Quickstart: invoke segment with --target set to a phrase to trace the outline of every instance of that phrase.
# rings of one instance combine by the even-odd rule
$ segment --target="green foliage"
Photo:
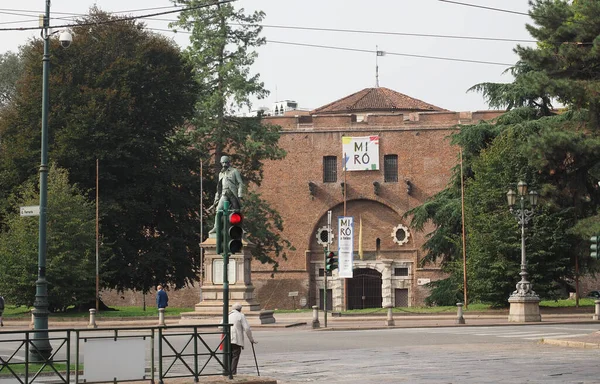
[[[425,299],[425,304],[429,306],[452,306],[464,301],[464,298],[462,290],[462,281],[457,281],[458,275],[454,274],[448,278],[432,282],[428,284],[428,288],[432,288],[432,294]]]
[[[92,8],[91,14],[81,20],[84,26],[74,28],[76,38],[68,50],[61,49],[57,38],[51,38],[50,77],[49,158],[68,170],[72,181],[81,186],[90,201],[95,200],[96,160],[100,163],[99,184],[102,245],[100,258],[102,263],[101,282],[104,287],[147,291],[158,283],[181,287],[196,280],[199,250],[198,221],[197,207],[199,198],[198,175],[199,153],[193,149],[185,132],[180,131],[187,118],[192,115],[198,89],[190,66],[186,64],[177,46],[165,37],[147,31],[142,24],[132,21],[122,21]],[[18,84],[18,97],[1,112],[0,120],[0,228],[6,223],[11,209],[5,199],[36,172],[40,150],[40,113],[42,40],[35,40],[23,48],[23,75]]]
[[[95,248],[95,209],[78,188],[69,184],[68,173],[52,165],[48,176],[47,253],[46,262],[47,270],[49,310],[54,311],[59,310],[64,311],[67,307],[90,303],[95,297],[95,264],[93,252]],[[39,205],[39,194],[36,188],[36,181],[33,177],[20,188],[19,198],[10,199],[14,208],[7,221],[7,231],[0,233],[0,257],[3,261],[3,267],[0,271],[0,291],[8,302],[14,305],[33,306],[37,276],[38,248],[38,221],[36,217],[19,217],[18,210],[20,206]]]
[[[527,25],[528,32],[538,41],[537,47],[517,46],[515,51],[521,59],[511,70],[515,80],[509,84],[501,84],[485,83],[474,86],[471,90],[482,92],[492,107],[506,107],[510,109],[522,106],[534,107],[544,115],[551,114],[551,100],[555,100],[574,109],[585,109],[589,111],[589,121],[594,130],[599,127],[600,104],[597,96],[600,89],[600,82],[596,75],[600,69],[600,3],[593,0],[570,1],[562,0],[536,0],[530,2],[532,6],[530,13],[535,25]]]
[[[247,185],[259,187],[263,178],[263,160],[279,160],[287,154],[278,145],[280,127],[261,123],[260,117],[234,117],[241,108],[250,108],[250,97],[264,98],[268,93],[258,75],[251,75],[250,68],[257,56],[256,49],[265,43],[265,39],[260,36],[262,28],[259,24],[264,19],[264,13],[259,11],[246,15],[243,9],[237,11],[232,4],[218,4],[204,0],[172,0],[176,4],[191,8],[180,13],[178,20],[171,26],[190,31],[190,44],[184,53],[187,60],[194,68],[195,78],[201,89],[196,105],[196,114],[190,121],[194,128],[190,133],[198,151],[206,155],[202,161],[214,172],[209,172],[205,185],[205,190],[211,191],[203,196],[204,206],[209,207],[214,200],[217,177],[220,168],[219,159],[225,153],[231,157],[232,165],[239,169]],[[285,258],[285,250],[290,249],[291,244],[281,237],[283,223],[278,213],[256,193],[246,193],[242,205],[247,219],[245,226],[252,242],[256,244],[253,256],[264,263],[270,263],[277,269],[279,257]]]
[[[19,55],[12,52],[7,52],[0,55],[0,109],[10,102],[14,97],[16,93],[16,88],[17,82],[22,72],[22,63],[21,58]]]
[[[581,273],[597,268],[587,258],[586,238],[600,230],[600,221],[596,216],[600,199],[598,183],[600,179],[600,143],[597,131],[600,119],[599,81],[596,75],[600,64],[600,3],[596,1],[533,0],[531,14],[535,24],[526,27],[538,43],[536,47],[515,47],[520,59],[510,70],[515,79],[511,84],[481,83],[470,89],[481,92],[492,107],[507,107],[511,111],[492,122],[463,127],[451,140],[463,149],[464,161],[467,242],[468,290],[470,298],[503,306],[518,279],[520,259],[520,234],[517,222],[508,212],[504,195],[519,180],[524,180],[541,194],[541,204],[528,228],[526,246],[529,277],[537,293],[546,298],[557,298],[565,294],[575,276],[574,268],[577,258]],[[462,249],[459,242],[460,215],[458,200],[460,196],[460,169],[455,167],[453,183],[422,206],[413,209],[413,224],[417,229],[429,220],[438,227],[429,237],[426,246],[433,257],[442,258],[445,269],[455,279],[463,273],[459,261]],[[441,284],[433,289],[434,296],[456,292],[456,285]],[[567,108],[559,113],[552,109],[552,100],[564,104]]]

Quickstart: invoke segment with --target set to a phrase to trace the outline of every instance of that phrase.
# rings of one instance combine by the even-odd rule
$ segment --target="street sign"
[[[300,292],[296,291],[292,291],[288,293],[289,298],[290,297],[294,297],[298,296],[298,293]]]
[[[20,207],[20,216],[39,216],[40,212],[40,207],[39,205],[37,206],[28,206]]]

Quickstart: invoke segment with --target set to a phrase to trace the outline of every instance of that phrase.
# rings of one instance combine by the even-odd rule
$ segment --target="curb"
[[[554,345],[558,346],[575,348],[592,349],[600,349],[600,344],[596,343],[592,343],[579,341],[568,340],[548,339],[543,339],[541,343],[550,345]]]

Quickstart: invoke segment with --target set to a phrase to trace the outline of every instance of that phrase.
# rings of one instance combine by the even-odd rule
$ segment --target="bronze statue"
[[[218,177],[217,190],[213,205],[208,209],[211,210],[216,207],[216,211],[223,209],[224,201],[229,201],[230,205],[230,210],[235,211],[239,211],[241,208],[241,201],[243,194],[243,181],[240,172],[235,168],[230,166],[230,160],[229,156],[222,156],[220,162],[222,167]],[[216,233],[216,220],[215,225],[209,234]]]

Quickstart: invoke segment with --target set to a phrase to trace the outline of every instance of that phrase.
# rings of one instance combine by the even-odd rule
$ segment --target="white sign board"
[[[26,206],[20,207],[20,216],[39,216],[40,212],[40,207],[39,205],[37,206]]]
[[[343,136],[342,139],[344,162],[344,166],[347,171],[379,170],[379,136],[352,137],[348,136]]]
[[[339,277],[346,278],[353,278],[353,240],[354,234],[353,221],[353,217],[338,217],[338,261]]]
[[[218,285],[223,284],[223,258],[219,258],[217,259],[213,259],[212,272],[212,276],[213,284]],[[235,284],[237,280],[236,267],[236,260],[230,258],[228,266],[228,284]]]
[[[140,338],[125,338],[121,339],[87,339],[83,346],[83,350],[85,358],[84,370],[83,374],[85,381],[98,382],[113,382],[132,380],[142,380],[146,379],[145,365],[145,357],[148,346],[148,342]]]

